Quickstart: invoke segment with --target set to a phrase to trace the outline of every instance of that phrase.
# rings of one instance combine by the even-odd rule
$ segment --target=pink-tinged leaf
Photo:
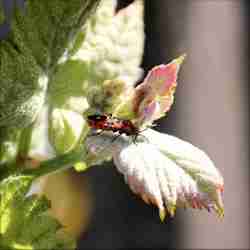
[[[218,170],[208,156],[201,150],[189,143],[169,135],[157,132],[151,129],[141,132],[136,145],[130,137],[122,135],[115,139],[116,135],[111,132],[105,132],[100,135],[93,135],[87,139],[87,147],[91,161],[86,161],[90,164],[96,164],[103,160],[108,156],[112,156],[115,164],[119,172],[123,174],[126,182],[134,193],[138,195],[148,204],[155,204],[159,209],[159,215],[162,221],[166,215],[173,216],[177,207],[200,209],[205,209],[208,211],[215,211],[219,217],[223,217],[224,211],[222,199],[222,195],[224,183],[223,178]]]
[[[152,88],[152,91],[157,93],[159,95],[165,95],[168,90],[174,85],[176,85],[178,69],[179,68],[177,64],[178,63],[171,62],[170,64],[164,65],[160,65],[155,67],[150,71],[142,84],[146,86],[144,87]]]
[[[219,172],[215,167],[213,163],[204,152],[190,144],[175,137],[159,133],[152,130],[148,130],[142,133],[148,139],[147,143],[130,144],[113,152],[113,158],[118,170],[123,174],[127,183],[133,192],[141,197],[147,203],[151,203],[155,205],[159,208],[159,214],[162,221],[166,215],[173,216],[177,207],[200,209],[206,209],[208,212],[215,211],[219,217],[223,217],[224,213],[223,203],[221,198],[224,184],[223,179]],[[165,141],[165,146],[162,145]]]
[[[136,115],[135,123],[139,126],[145,125],[149,124],[163,116],[170,109],[174,99],[174,95],[175,89],[177,85],[177,77],[179,69],[186,55],[183,55],[166,65],[160,65],[153,68],[148,74],[143,83],[136,87],[133,100],[134,112]],[[160,111],[159,109],[152,109],[152,107],[160,107]],[[150,112],[147,111],[150,110]]]

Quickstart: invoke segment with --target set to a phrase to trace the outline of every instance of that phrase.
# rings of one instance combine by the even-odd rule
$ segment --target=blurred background
[[[187,210],[177,210],[176,217],[161,223],[158,214],[158,209],[147,205],[130,191],[122,177],[111,163],[101,166],[93,167],[85,173],[77,174],[73,170],[52,176],[45,187],[45,191],[51,199],[57,200],[52,212],[69,225],[67,229],[71,232],[79,236],[78,249],[101,249],[140,248],[165,249],[169,248],[186,249],[249,249],[250,222],[249,203],[250,192],[249,137],[249,40],[250,2],[245,0],[145,0],[145,23],[146,41],[145,52],[142,65],[146,72],[155,65],[168,62],[183,53],[187,53],[188,57],[180,71],[175,103],[166,118],[159,120],[157,129],[176,136],[188,141],[204,150],[213,160],[225,178],[225,192],[223,197],[225,206],[225,218],[221,221],[213,214],[209,214],[205,211]],[[0,26],[0,39],[4,39],[8,31],[8,22]],[[1,0],[7,10],[10,14],[13,1]],[[119,0],[119,7],[123,7],[132,1]],[[24,0],[16,0],[17,5],[22,6]]]
[[[180,71],[175,103],[166,118],[160,121],[158,129],[186,140],[203,149],[213,160],[225,178],[225,192],[223,197],[225,205],[225,218],[221,221],[213,214],[192,210],[178,210],[175,219],[169,219],[164,223],[160,223],[157,209],[146,205],[138,198],[134,196],[114,167],[110,166],[92,168],[84,175],[90,180],[95,199],[93,215],[89,226],[83,234],[79,243],[79,249],[87,248],[92,249],[144,248],[217,249],[249,249],[250,224],[249,201],[250,194],[249,135],[249,28],[250,18],[249,1],[230,0],[145,0],[145,20],[146,42],[145,53],[142,65],[146,72],[154,65],[166,63],[183,53],[187,53],[187,59]],[[119,6],[123,6],[132,1],[122,1]]]

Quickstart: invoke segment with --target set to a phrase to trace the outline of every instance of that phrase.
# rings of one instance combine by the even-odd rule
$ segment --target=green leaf
[[[89,74],[89,70],[87,66],[83,62],[79,60],[69,60],[64,63],[58,65],[54,74],[50,82],[49,93],[49,102],[53,107],[60,108],[68,109],[77,112],[81,114],[88,108],[88,104],[86,98],[86,93],[88,86]]]
[[[32,122],[44,102],[47,84],[47,77],[41,70],[36,63],[32,55],[30,55],[28,51],[21,52],[18,47],[6,41],[0,41],[0,127],[12,126],[21,128],[26,126]]]
[[[55,65],[75,36],[72,36],[77,32],[86,20],[86,19],[95,9],[100,0],[73,0],[69,1],[65,0],[29,0],[25,2],[25,13],[17,11],[12,23],[12,31],[11,39],[16,42],[18,46],[22,43],[30,50],[32,55],[36,58],[38,64],[44,69],[46,69],[50,66]]]
[[[49,121],[49,128],[50,142],[58,153],[64,153],[74,148],[82,137],[84,131],[87,127],[84,119],[83,114],[89,107],[85,94],[88,87],[88,81],[89,71],[85,64],[79,60],[69,60],[64,63],[59,65],[58,66],[54,75],[51,81],[49,92],[49,101],[51,108]]]
[[[14,161],[18,150],[18,141],[20,133],[20,131],[16,129],[10,128],[1,128],[0,126],[0,164],[4,164],[5,163]],[[1,169],[1,165],[0,167]]]
[[[0,183],[0,202],[0,247],[3,249],[54,249],[73,249],[75,245],[74,241],[65,235],[61,236],[62,225],[57,220],[50,216],[47,211],[50,207],[49,201],[44,197],[38,197],[33,195],[29,196],[26,195],[30,187],[32,180],[32,178],[28,176],[18,176],[16,177],[10,177]]]
[[[25,3],[25,11],[21,11],[16,7],[11,23],[11,29],[7,39],[0,41],[0,127],[5,126],[10,126],[22,128],[27,126],[35,119],[45,100],[48,79],[58,61],[62,56],[73,41],[76,33],[80,29],[87,18],[96,8],[100,0],[74,0],[70,1],[64,0],[46,0],[42,1],[38,0],[27,0]],[[2,13],[2,8],[0,5],[0,13]]]
[[[50,122],[49,133],[50,141],[53,145],[57,153],[63,153],[67,152],[71,150],[76,146],[80,139],[82,134],[83,129],[86,128],[86,123],[83,117],[77,113],[69,110],[59,109],[53,109],[51,116]]]

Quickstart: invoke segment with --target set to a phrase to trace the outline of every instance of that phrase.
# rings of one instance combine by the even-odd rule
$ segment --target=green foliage
[[[61,237],[59,231],[62,227],[59,222],[48,214],[48,210],[50,207],[49,201],[44,197],[38,197],[33,195],[29,196],[26,195],[30,187],[32,180],[32,178],[28,176],[17,176],[15,177],[10,177],[4,180],[0,185],[0,242],[0,248],[3,249],[60,249],[73,249],[75,245],[74,241],[67,236]]]
[[[9,162],[13,162],[15,160],[16,152],[17,154],[19,135],[20,137],[20,131],[13,128],[0,128],[0,139],[1,137],[3,141],[0,145],[0,164],[2,164]],[[1,165],[0,166],[1,169]]]
[[[102,85],[105,80],[112,80],[116,79],[125,81],[127,85],[134,85],[141,75],[140,65],[144,46],[143,6],[142,1],[137,1],[131,5],[126,9],[115,14],[115,1],[111,0],[107,0],[102,2],[96,14],[90,18],[86,26],[78,36],[83,37],[83,41],[81,46],[79,46],[80,37],[75,46],[79,49],[73,50],[71,58],[81,60],[89,69],[89,76],[88,99],[91,106],[94,105],[103,111],[105,111],[103,107],[103,101],[107,97],[103,95],[102,89]],[[99,98],[99,102],[95,100]]]
[[[47,79],[43,75],[40,69],[37,65],[33,57],[28,53],[24,53],[20,52],[19,48],[6,41],[0,41],[0,76],[1,74],[0,83],[0,127],[5,126],[25,127],[34,120],[34,117],[41,107],[44,100],[47,82]]]
[[[28,49],[29,49],[39,65],[44,69],[48,69],[48,67],[55,65],[64,52],[73,38],[73,36],[81,27],[83,23],[95,8],[100,0],[71,0],[70,2],[66,0],[46,0],[42,1],[36,0],[29,1],[26,1],[25,14],[16,11],[16,16],[12,23],[13,32],[11,37],[18,45],[23,42]]]
[[[59,144],[62,144],[62,138],[66,138],[68,146],[64,148],[67,150],[75,145],[76,138],[72,138],[71,147],[69,137],[62,134],[69,132],[60,120],[62,120],[60,116],[55,116],[54,108],[58,113],[58,108],[65,109],[81,114],[100,112],[112,113],[120,101],[125,97],[120,94],[126,94],[125,89],[131,87],[139,78],[141,74],[140,64],[143,52],[144,35],[143,16],[143,6],[142,1],[137,1],[126,9],[116,14],[115,11],[116,1],[112,0],[104,0],[101,3],[95,15],[90,18],[83,29],[79,32],[71,50],[69,52],[69,59],[57,66],[49,85],[50,111],[50,132],[50,140],[53,146],[57,149]],[[83,134],[79,132],[79,125],[72,126],[73,122],[70,127],[75,130],[74,134],[78,136],[78,142]],[[86,126],[81,127],[86,130]],[[105,80],[113,80],[108,82]]]
[[[82,131],[86,130],[86,123],[82,116],[75,112],[69,111],[71,110],[59,109],[53,109],[51,116],[52,118],[50,121],[50,128],[49,132],[50,140],[53,144],[54,148],[55,149],[57,153],[64,153],[69,151],[75,148],[79,142],[80,139],[82,135]]]
[[[74,38],[74,34],[80,29],[83,23],[97,5],[99,0],[84,0],[63,1],[59,0],[49,1],[30,0],[25,2],[25,13],[16,9],[15,14],[11,22],[11,30],[7,40],[0,41],[0,127],[5,126],[10,126],[23,128],[30,124],[35,118],[44,103],[48,79],[53,67],[58,61]]]
[[[55,73],[51,79],[49,91],[49,100],[52,106],[56,108],[63,108],[75,111],[81,114],[89,107],[83,104],[87,102],[86,97],[86,93],[88,85],[89,68],[80,60],[69,60],[64,63],[57,66]],[[74,101],[78,100],[77,101],[74,106]]]
[[[111,156],[100,153],[99,158],[87,155],[84,140],[90,129],[86,124],[85,116],[91,112],[111,112],[119,103],[127,88],[131,88],[141,75],[140,63],[143,51],[144,34],[143,19],[143,5],[141,0],[137,1],[125,11],[115,13],[116,0],[26,0],[25,5],[25,11],[21,11],[16,8],[11,21],[11,31],[6,39],[0,41],[0,177],[9,176],[0,182],[0,249],[72,249],[75,245],[74,241],[64,234],[62,225],[48,214],[50,205],[46,197],[30,196],[26,195],[34,178],[55,171],[68,168],[75,164],[79,171],[87,169],[90,165],[102,162]],[[58,156],[47,161],[43,161],[38,169],[24,169],[29,158],[40,154],[44,157]],[[4,19],[3,11],[0,5],[0,25]],[[20,171],[34,177],[16,175]],[[97,13],[88,18],[97,8]],[[9,175],[14,168],[15,175]]]

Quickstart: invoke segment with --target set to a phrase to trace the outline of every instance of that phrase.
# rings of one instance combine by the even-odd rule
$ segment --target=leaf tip
[[[169,205],[171,206],[167,206],[169,207],[167,208],[169,213],[171,217],[174,217],[176,210],[176,205]]]
[[[187,56],[187,54],[185,53],[183,54],[174,60],[175,63],[180,66],[184,61]]]
[[[166,212],[164,208],[163,209],[159,209],[159,216],[162,223],[163,223],[166,217]]]

